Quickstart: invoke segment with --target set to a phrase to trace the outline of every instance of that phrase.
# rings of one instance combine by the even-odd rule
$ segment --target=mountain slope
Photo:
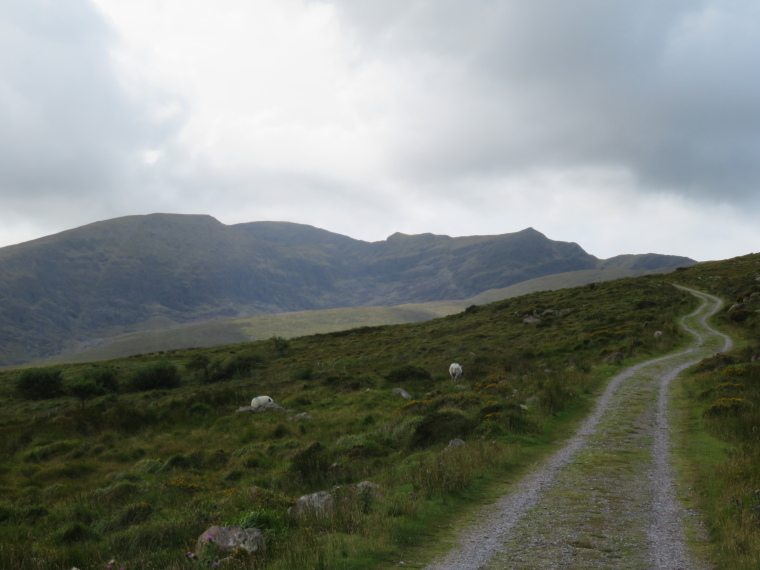
[[[368,243],[304,225],[281,222],[257,222],[227,226],[208,216],[156,214],[131,216],[96,223],[0,250],[0,364],[13,364],[55,354],[93,339],[211,319],[343,307],[402,304],[473,297],[486,290],[506,287],[525,280],[561,272],[594,269],[604,264],[576,244],[553,241],[531,228],[519,232],[495,236],[450,237],[427,234],[412,236],[396,233],[383,242]],[[694,263],[686,258],[653,255],[647,258],[647,266],[670,267]],[[635,263],[636,257],[614,264],[616,268]]]

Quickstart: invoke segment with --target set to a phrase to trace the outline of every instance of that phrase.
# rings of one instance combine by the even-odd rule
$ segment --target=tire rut
[[[711,328],[706,321],[723,305],[719,298],[695,290],[679,287],[703,301],[695,311],[681,319],[683,329],[695,336],[691,346],[685,350],[628,367],[611,379],[591,413],[565,445],[496,502],[483,510],[476,524],[462,531],[458,543],[445,557],[426,567],[431,570],[602,568],[639,569],[697,569],[705,567],[690,556],[684,530],[686,511],[679,503],[670,452],[670,429],[668,411],[670,383],[686,368],[715,352],[728,350],[732,344],[729,337]]]

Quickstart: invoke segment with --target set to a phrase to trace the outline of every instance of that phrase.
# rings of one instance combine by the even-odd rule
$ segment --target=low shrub
[[[106,388],[92,380],[83,378],[68,385],[67,388],[70,395],[80,400],[83,409],[86,401],[103,395],[107,393]]]
[[[135,370],[130,378],[129,385],[132,390],[139,391],[144,391],[160,389],[170,389],[178,387],[180,383],[180,377],[177,366],[173,362],[165,360],[160,360],[142,366]]]
[[[117,392],[119,388],[116,370],[112,366],[104,365],[97,365],[83,372],[83,377],[85,380],[89,380],[100,386],[107,392]]]
[[[82,542],[87,542],[100,540],[99,534],[87,525],[80,523],[73,523],[67,527],[60,533],[59,538],[60,542],[68,544]]]
[[[391,370],[385,377],[388,382],[392,384],[398,384],[424,382],[428,382],[432,380],[431,374],[426,370],[418,366],[411,365],[407,365],[402,367]]]
[[[15,387],[24,398],[31,400],[39,400],[55,398],[64,394],[63,383],[61,370],[54,368],[30,368],[22,371],[16,383]]]
[[[457,409],[445,409],[430,413],[421,420],[414,430],[411,440],[412,447],[419,448],[427,447],[434,444],[448,441],[456,437],[463,438],[470,434],[478,423]]]
[[[703,414],[706,418],[727,417],[734,417],[739,414],[752,408],[751,402],[741,398],[721,398],[704,410]]]

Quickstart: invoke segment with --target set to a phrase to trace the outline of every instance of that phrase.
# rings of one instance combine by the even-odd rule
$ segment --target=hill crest
[[[152,214],[101,221],[0,250],[0,364],[15,364],[56,354],[88,340],[212,319],[345,307],[390,305],[470,298],[480,293],[551,274],[605,268],[623,269],[640,262],[639,256],[599,260],[574,243],[554,241],[532,228],[502,235],[455,237],[426,234],[415,235],[393,234],[383,241],[365,242],[310,226],[285,222],[252,222],[228,226],[207,215]],[[649,270],[695,263],[689,258],[648,254],[645,264]]]

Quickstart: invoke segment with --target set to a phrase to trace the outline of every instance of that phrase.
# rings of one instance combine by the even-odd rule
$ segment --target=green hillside
[[[749,361],[758,348],[760,254],[695,266],[671,274],[643,276],[513,297],[441,318],[413,324],[376,326],[286,339],[279,334],[260,341],[201,349],[166,351],[110,361],[0,372],[0,457],[0,567],[26,569],[103,568],[113,559],[121,568],[211,568],[212,552],[205,562],[188,559],[198,535],[212,524],[253,526],[262,529],[267,542],[266,556],[238,557],[223,563],[234,568],[366,568],[396,565],[404,548],[436,537],[442,517],[454,520],[498,481],[515,477],[571,429],[598,390],[619,367],[603,362],[610,353],[621,352],[626,363],[671,351],[686,341],[675,320],[695,307],[696,299],[671,285],[679,282],[731,300],[716,322],[739,338],[753,339],[740,346],[733,366],[742,369],[747,383],[757,377],[757,364]],[[287,509],[299,495],[338,487],[334,516],[305,520],[289,515]],[[758,555],[757,527],[749,511],[738,519],[746,557]],[[257,415],[234,410],[265,393],[294,414],[272,410]],[[745,465],[740,484],[760,488],[759,470]],[[447,367],[453,360],[463,365],[466,375],[459,381],[448,380]],[[362,480],[378,484],[379,494],[352,490]],[[467,441],[456,453],[442,451],[454,436]],[[694,398],[695,405],[713,406],[715,398]],[[727,378],[724,367],[711,365],[709,373]],[[409,401],[391,391],[401,387],[412,395]],[[308,413],[313,419],[289,421],[297,413]],[[739,296],[744,306],[730,308]]]
[[[153,331],[218,319],[313,310],[366,306],[388,306],[472,297],[488,289],[502,288],[528,279],[563,272],[596,268],[602,262],[576,244],[554,241],[532,229],[496,236],[451,237],[428,234],[410,236],[396,233],[384,241],[369,243],[304,225],[281,222],[258,222],[227,226],[208,216],[154,214],[106,220],[18,245],[0,248],[0,366],[20,364],[69,352],[87,344],[140,331]],[[648,255],[647,269],[691,264],[692,260],[676,256]]]
[[[131,333],[87,343],[73,348],[70,353],[46,359],[47,363],[64,363],[108,360],[141,353],[181,349],[191,347],[206,347],[266,339],[276,335],[286,338],[345,330],[362,326],[413,323],[455,314],[472,305],[484,304],[539,291],[548,291],[645,274],[649,272],[626,269],[587,270],[564,273],[528,280],[506,288],[489,290],[468,299],[409,304],[392,307],[355,307],[309,311],[228,319],[215,319],[199,323]]]

